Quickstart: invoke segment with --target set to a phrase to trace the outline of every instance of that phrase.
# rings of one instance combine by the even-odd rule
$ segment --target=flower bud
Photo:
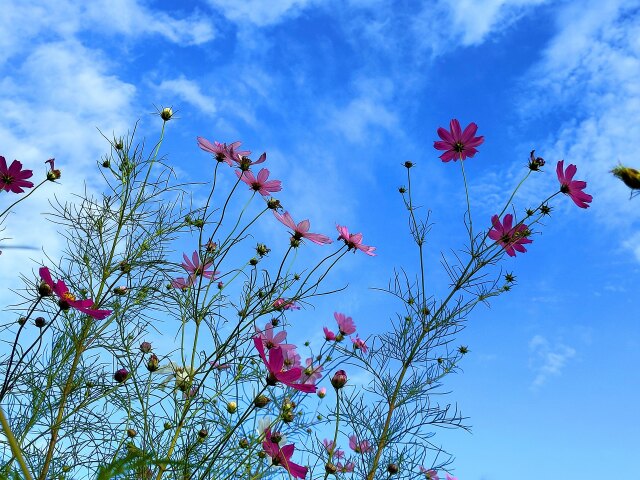
[[[335,475],[336,474],[338,469],[337,468],[333,463],[329,462],[328,461],[325,465],[325,471],[326,473]]]
[[[227,403],[227,409],[228,413],[233,414],[237,411],[237,403],[233,401],[231,401]]]
[[[150,353],[152,349],[152,346],[150,342],[144,341],[140,344],[140,348],[139,346],[141,352],[147,354],[145,353]]]
[[[331,380],[331,383],[333,387],[337,390],[343,388],[347,381],[347,376],[345,371],[343,370],[338,370],[334,375]]]
[[[120,287],[116,287],[113,289],[113,293],[116,295],[123,295],[127,293],[127,287],[123,286],[118,286]]]
[[[46,327],[46,322],[44,318],[45,317],[37,317],[34,322],[35,324],[38,328],[43,328],[45,325]]]
[[[240,439],[239,446],[244,449],[249,448],[250,444],[247,438]]]
[[[261,257],[263,257],[269,253],[271,251],[270,250],[265,244],[259,243],[258,243],[256,249],[257,254]]]
[[[159,361],[158,357],[154,354],[152,354],[149,358],[147,362],[146,367],[148,371],[153,372],[157,371],[159,367]]]
[[[17,322],[17,323],[22,326],[23,324],[24,326],[27,321],[27,318],[23,316],[21,318],[20,316]]]
[[[129,374],[128,370],[124,369],[126,368],[121,368],[115,372],[114,377],[115,381],[119,383],[123,383],[127,378]]]
[[[281,413],[281,418],[285,423],[289,423],[293,421],[295,417],[295,412],[291,410],[286,410]]]
[[[326,396],[326,389],[325,387],[321,387],[317,392],[317,396],[322,399],[323,398]]]
[[[387,470],[390,475],[393,475],[398,473],[399,472],[399,468],[397,464],[393,463],[391,463],[387,466]]]
[[[160,113],[160,115],[163,121],[167,122],[168,121],[172,118],[173,114],[172,108],[168,107],[164,107]]]
[[[254,400],[254,405],[258,408],[262,408],[266,406],[270,401],[270,400],[267,396],[263,395],[258,395]]]
[[[271,209],[272,210],[276,210],[282,208],[281,204],[279,200],[274,198],[270,198],[267,202],[267,208]]]
[[[43,282],[42,281],[38,287],[38,292],[41,297],[49,296],[53,296],[53,291],[51,287],[47,283]]]
[[[207,437],[208,436],[208,432],[207,430],[203,428],[198,432],[198,436],[203,439]]]
[[[131,438],[135,437],[137,434],[136,430],[132,429],[127,429],[127,431],[126,432],[128,437]]]

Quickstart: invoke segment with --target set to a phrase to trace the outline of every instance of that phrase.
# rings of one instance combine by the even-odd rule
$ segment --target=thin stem
[[[12,451],[20,466],[24,476],[26,480],[33,480],[32,476],[28,469],[20,448],[1,407],[0,408],[0,423],[10,445]]]

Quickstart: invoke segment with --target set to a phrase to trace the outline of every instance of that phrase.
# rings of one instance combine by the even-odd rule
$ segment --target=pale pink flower
[[[305,362],[306,366],[303,372],[301,379],[301,383],[315,384],[322,376],[323,366],[321,365],[313,365],[313,358],[307,358]]]
[[[344,313],[334,312],[334,317],[338,324],[339,330],[342,335],[350,335],[356,332],[356,327],[351,317],[347,317]]]
[[[348,250],[355,250],[353,251],[359,250],[370,256],[374,256],[377,255],[372,252],[376,250],[376,247],[368,246],[362,244],[362,240],[363,236],[362,233],[350,234],[348,228],[345,226],[336,225],[339,235],[338,240],[343,240],[348,247]]]
[[[421,473],[424,473],[427,480],[439,480],[439,477],[436,470],[430,469],[428,470],[422,466],[420,466],[420,469]]]
[[[179,278],[172,279],[170,283],[171,287],[177,289],[184,290],[190,287],[191,285],[190,277],[186,280],[182,277],[177,277]]]
[[[184,262],[182,264],[183,268],[189,273],[189,282],[191,286],[195,283],[196,277],[201,276],[210,279],[215,279],[215,276],[220,272],[209,270],[209,269],[213,264],[213,262],[208,262],[203,265],[200,262],[198,251],[194,251],[192,255],[192,259],[189,259],[186,254],[183,253]]]
[[[446,476],[446,480],[457,480],[457,477],[454,477],[450,475],[447,472]]]
[[[260,330],[257,326],[255,328],[256,332],[263,342],[265,347],[267,350],[279,346],[283,346],[283,343],[287,336],[287,332],[283,330],[279,332],[274,335],[274,327],[271,321],[266,323],[264,330]]]
[[[274,210],[273,212],[276,218],[283,224],[292,230],[293,230],[292,242],[292,246],[297,246],[302,238],[306,238],[312,242],[320,245],[332,243],[332,240],[328,237],[324,235],[316,233],[309,233],[310,224],[309,220],[304,220],[297,224],[294,221],[289,213],[280,214]]]
[[[357,453],[363,454],[369,452],[372,448],[368,440],[363,440],[358,442],[356,434],[349,436],[349,447]]]
[[[277,298],[273,303],[274,308],[278,310],[300,310],[300,308],[294,301],[288,300],[281,298]]]
[[[336,466],[339,472],[344,473],[352,473],[354,470],[355,466],[354,462],[350,461],[344,465],[340,462],[336,462]]]
[[[243,172],[236,170],[235,172],[239,179],[248,185],[250,189],[261,194],[263,196],[268,196],[272,193],[281,191],[281,181],[277,180],[268,180],[269,174],[269,169],[263,168],[258,173],[256,178],[251,171],[247,170]]]
[[[231,166],[232,164],[232,157],[239,155],[248,155],[252,152],[246,151],[241,151],[235,150],[242,144],[239,140],[228,145],[225,143],[220,143],[215,140],[213,144],[203,137],[197,137],[198,146],[203,150],[214,154],[217,161],[226,163]]]
[[[583,191],[587,185],[585,181],[572,180],[577,171],[577,167],[571,163],[565,170],[563,167],[563,160],[558,162],[556,171],[558,179],[561,185],[560,190],[561,192],[570,196],[570,197],[577,206],[585,209],[589,207],[588,203],[592,202],[593,197]]]

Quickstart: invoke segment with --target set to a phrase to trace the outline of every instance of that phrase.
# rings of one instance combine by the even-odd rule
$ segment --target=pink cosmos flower
[[[179,278],[172,279],[170,283],[171,287],[177,289],[184,290],[190,287],[191,285],[190,277],[186,280],[182,277],[177,277]]]
[[[328,453],[331,453],[333,450],[335,446],[334,442],[331,440],[325,438],[322,443]]]
[[[354,462],[350,461],[344,465],[340,462],[337,462],[336,467],[340,473],[352,473],[354,470],[355,466]]]
[[[283,366],[285,365],[283,351],[281,347],[275,347],[269,351],[269,359],[265,354],[264,346],[260,337],[256,336],[253,341],[260,356],[268,370],[267,385],[273,386],[280,382],[294,389],[307,393],[316,393],[317,387],[313,385],[297,383],[302,375],[302,368],[298,367],[294,367],[285,371]]]
[[[349,437],[349,447],[357,453],[363,454],[369,452],[372,448],[368,440],[363,440],[358,442],[355,434]]]
[[[502,223],[497,215],[492,216],[491,220],[494,227],[489,232],[488,236],[502,246],[508,255],[514,257],[517,251],[523,253],[527,251],[523,244],[533,243],[527,236],[530,235],[530,229],[522,223],[512,228],[513,218],[512,214],[506,214]]]
[[[571,163],[564,171],[563,164],[563,160],[558,162],[556,171],[558,179],[561,185],[560,190],[561,192],[570,196],[570,197],[577,206],[581,208],[587,208],[589,207],[588,203],[591,203],[593,197],[583,191],[587,185],[585,181],[572,180],[577,171],[577,167]]]
[[[248,155],[252,152],[246,151],[239,151],[235,149],[241,145],[241,141],[236,141],[228,145],[225,143],[220,143],[215,140],[213,144],[203,137],[197,137],[198,146],[203,150],[214,154],[217,161],[226,163],[230,166],[232,166],[232,158],[239,154],[240,155]]]
[[[92,299],[76,300],[75,296],[69,292],[69,290],[63,280],[58,280],[55,284],[47,267],[41,267],[39,270],[40,277],[52,290],[59,298],[59,304],[61,309],[65,310],[71,307],[98,320],[102,320],[113,312],[110,310],[98,310],[90,308],[94,303]]]
[[[283,350],[282,351],[284,360],[284,366],[287,370],[293,367],[297,367],[301,368],[301,358],[299,354],[298,354],[294,345],[287,345],[279,347]]]
[[[447,473],[446,475],[446,479],[449,480],[457,480],[457,477],[454,477],[450,475]]]
[[[320,245],[332,243],[331,239],[325,235],[309,232],[310,224],[309,220],[304,220],[297,224],[295,223],[290,214],[286,212],[282,215],[274,210],[273,212],[276,218],[283,224],[292,230],[293,230],[292,242],[292,246],[297,246],[302,238],[306,238],[312,242]]]
[[[232,159],[242,171],[246,171],[250,169],[251,166],[255,165],[260,164],[266,161],[266,153],[262,154],[257,161],[252,161],[248,156],[249,152],[238,152],[235,154],[233,154]]]
[[[269,169],[263,168],[258,173],[256,178],[251,171],[247,170],[243,172],[237,169],[235,172],[239,179],[245,183],[253,190],[259,193],[263,196],[268,196],[272,193],[281,191],[281,181],[277,180],[268,180],[269,174]]]
[[[272,464],[284,467],[290,475],[294,478],[304,479],[308,471],[308,468],[294,463],[290,460],[295,450],[295,446],[293,444],[282,446],[281,448],[277,442],[273,441],[270,428],[265,428],[265,439],[262,444],[264,450],[271,459]]]
[[[35,185],[26,179],[30,178],[33,174],[32,170],[22,170],[22,166],[21,162],[14,160],[9,167],[4,157],[0,155],[0,190],[3,190],[7,192],[20,193],[24,192],[23,188],[31,188]]]
[[[344,335],[350,335],[356,332],[356,327],[351,317],[347,317],[344,313],[334,312],[334,317],[337,322],[339,329],[340,333]]]
[[[208,262],[203,265],[201,265],[198,252],[194,250],[191,261],[184,252],[183,255],[184,262],[181,264],[186,271],[189,272],[189,281],[191,286],[195,283],[196,277],[201,276],[210,279],[215,279],[215,276],[220,272],[208,270],[213,264],[213,262]]]
[[[377,255],[372,252],[376,250],[376,247],[368,246],[362,244],[362,240],[363,236],[362,233],[350,234],[348,228],[345,226],[336,225],[339,235],[338,240],[343,240],[348,247],[348,250],[355,250],[353,251],[359,250],[370,256],[374,256]]]
[[[427,480],[439,480],[439,476],[437,475],[437,471],[430,469],[428,470],[422,466],[420,466],[420,469],[421,473],[424,473]]]
[[[283,330],[274,335],[273,331],[274,329],[272,322],[268,322],[265,326],[264,330],[260,330],[256,325],[255,328],[256,332],[263,342],[264,346],[268,350],[275,347],[281,347],[284,345],[283,343],[287,336],[287,332]]]
[[[286,300],[282,298],[277,298],[273,303],[274,308],[278,310],[300,310],[300,307],[295,302],[290,300]]]
[[[323,365],[313,365],[313,358],[307,358],[305,362],[306,366],[301,377],[300,383],[313,384],[322,377]]]
[[[462,131],[459,123],[457,119],[450,120],[450,129],[449,131],[441,127],[436,130],[442,141],[434,141],[434,148],[438,150],[443,150],[446,152],[440,156],[443,162],[462,160],[473,157],[477,151],[476,147],[483,143],[484,136],[475,137],[478,128],[476,124],[472,122]]]
[[[334,332],[330,331],[327,327],[323,327],[323,328],[325,335],[325,339],[328,341],[332,341],[336,340],[336,336]]]
[[[354,348],[362,350],[363,353],[367,353],[368,349],[368,348],[364,340],[360,339],[358,335],[357,337],[357,334],[355,339],[351,338]]]

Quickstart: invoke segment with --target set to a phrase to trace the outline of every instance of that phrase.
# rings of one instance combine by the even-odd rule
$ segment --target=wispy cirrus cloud
[[[160,92],[169,94],[181,99],[186,102],[192,105],[207,115],[214,115],[217,110],[215,98],[205,95],[202,91],[199,84],[193,80],[187,79],[184,75],[180,75],[178,78],[170,80],[164,80],[157,86]]]
[[[537,389],[544,385],[550,377],[559,376],[569,360],[576,355],[576,349],[558,342],[552,344],[548,339],[543,336],[538,334],[530,340],[529,345],[530,356],[529,363],[530,367],[536,374],[531,386],[532,389]]]

